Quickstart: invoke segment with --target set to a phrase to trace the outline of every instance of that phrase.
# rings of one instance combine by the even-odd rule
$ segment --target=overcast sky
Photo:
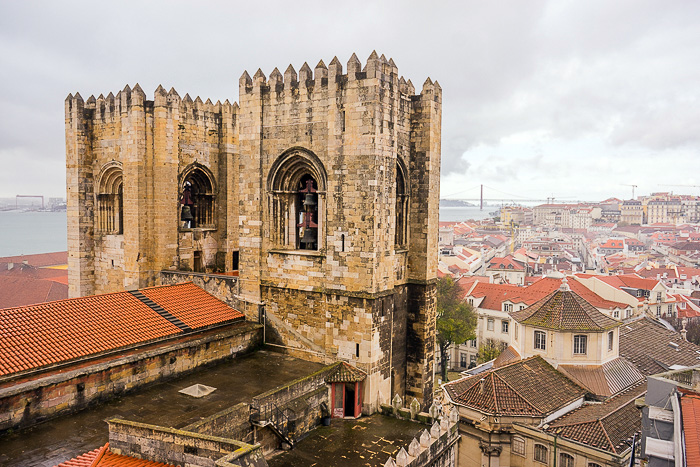
[[[700,188],[670,185],[700,185],[700,1],[597,0],[408,2],[202,1],[75,2],[0,1],[0,198],[29,193],[65,197],[64,97],[78,90],[85,99],[139,83],[150,100],[157,85],[204,98],[238,100],[238,78],[246,68],[252,75],[259,66],[268,76],[274,67],[284,70],[290,63],[298,70],[306,60],[312,69],[321,58],[327,65],[336,54],[344,65],[354,51],[363,63],[373,50],[393,58],[402,74],[419,88],[428,76],[439,81],[443,90],[442,165],[441,196],[453,198],[476,198],[483,183],[486,198],[577,200],[601,200],[610,196],[630,198],[634,183],[638,195],[660,190],[700,195]]]

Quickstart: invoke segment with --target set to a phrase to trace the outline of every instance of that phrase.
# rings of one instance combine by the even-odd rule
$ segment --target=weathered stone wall
[[[4,387],[0,388],[0,431],[20,426],[24,427],[47,418],[83,409],[93,403],[105,400],[117,395],[194,369],[199,366],[237,356],[258,347],[262,339],[261,325],[241,322],[216,331],[203,332],[197,335],[161,341],[157,344],[131,352],[126,351],[103,358],[90,365],[80,361],[45,376],[37,375],[28,375],[28,381],[10,381],[5,377]]]
[[[201,251],[203,263],[209,271],[225,269],[237,244],[237,222],[233,222],[237,212],[237,194],[230,187],[238,172],[231,169],[236,145],[235,118],[236,108],[228,103],[203,103],[199,97],[194,102],[187,94],[183,100],[173,89],[168,94],[161,86],[156,90],[154,101],[148,101],[137,84],[132,91],[128,86],[114,96],[91,98],[84,103],[79,94],[66,99],[66,120],[68,197],[71,209],[68,214],[70,243],[69,258],[70,296],[77,296],[154,285],[158,271],[173,266],[192,269],[194,251]],[[215,227],[183,231],[179,220],[182,174],[194,164],[212,175]],[[98,214],[95,210],[96,183],[107,164],[119,166],[123,174],[123,231],[118,249],[97,226]]]
[[[251,414],[256,422],[265,421],[275,408],[284,413],[288,420],[287,427],[290,438],[295,442],[306,436],[308,432],[318,425],[322,416],[321,405],[323,403],[330,407],[328,386],[325,382],[326,375],[338,365],[334,364],[323,368],[315,373],[293,381],[286,385],[256,396],[250,405],[244,402],[219,412],[183,428],[186,431],[234,439],[249,443],[260,444],[264,453],[268,453],[280,448],[281,444],[280,438],[268,428],[254,426],[251,422]]]
[[[217,465],[256,466],[261,467],[267,465],[259,450],[259,446],[252,445],[231,439],[135,422],[117,419],[108,420],[109,430],[109,449],[114,453],[151,461],[176,465],[206,467],[213,467]]]
[[[244,313],[249,321],[258,321],[258,313],[257,306],[253,308],[251,307],[246,308],[245,303],[241,303],[238,298],[239,290],[238,276],[196,273],[179,271],[160,271],[158,285],[168,285],[186,282],[192,282],[196,285],[233,308]]]
[[[190,100],[158,87],[153,101],[147,101],[140,87],[126,88],[116,96],[83,101],[79,95],[67,97],[66,108],[70,283],[73,296],[127,287],[153,285],[160,269],[193,270],[196,251],[209,272],[232,267],[234,254],[239,254],[238,305],[249,319],[257,319],[258,307],[265,307],[272,336],[281,345],[304,350],[304,358],[348,360],[368,373],[364,407],[374,412],[380,399],[405,388],[427,407],[432,399],[434,340],[434,305],[430,289],[437,270],[437,252],[442,88],[428,79],[418,95],[410,81],[406,82],[393,61],[373,53],[363,66],[354,54],[345,71],[336,57],[327,67],[322,61],[313,70],[306,64],[297,72],[290,65],[282,75],[277,69],[267,78],[259,69],[252,79],[246,71],[239,81],[240,106]],[[124,216],[123,251],[116,251],[95,232],[94,180],[112,160],[122,164],[124,177]],[[289,178],[305,169],[287,169],[286,162],[301,160],[312,166],[318,183],[318,251],[298,250],[293,239],[297,227],[292,208],[298,188],[273,185],[278,172]],[[179,229],[179,191],[184,171],[195,164],[211,174],[215,199],[215,229]],[[406,237],[397,246],[397,175],[400,166],[405,177]],[[386,297],[405,293],[410,298],[392,298],[403,305],[386,320]],[[406,321],[399,324],[395,318],[405,312]],[[389,339],[393,328],[398,329],[397,339]]]

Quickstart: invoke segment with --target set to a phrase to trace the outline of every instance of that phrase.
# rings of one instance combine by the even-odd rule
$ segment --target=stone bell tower
[[[399,74],[394,61],[372,52],[364,67],[353,53],[344,70],[337,57],[327,65],[321,60],[313,70],[305,63],[298,72],[290,65],[283,73],[275,68],[267,78],[260,69],[252,78],[245,71],[239,81],[239,103],[212,103],[158,87],[151,102],[139,86],[85,101],[77,94],[66,99],[66,152],[67,156],[70,290],[72,297],[156,284],[161,270],[174,269],[208,274],[238,270],[237,298],[252,320],[264,316],[269,341],[283,346],[296,356],[322,361],[346,360],[366,373],[362,399],[363,412],[371,412],[396,394],[431,405],[433,382],[442,95],[440,85],[428,78],[419,92]]]
[[[283,74],[276,68],[267,78],[259,69],[252,78],[246,71],[240,79],[239,173],[250,173],[239,180],[240,278],[244,297],[264,303],[270,328],[280,344],[304,348],[306,355],[327,356],[351,362],[367,373],[364,402],[366,410],[373,410],[381,400],[388,401],[397,393],[428,405],[432,399],[435,326],[435,300],[440,160],[441,87],[427,79],[420,94],[400,75],[394,62],[372,52],[364,67],[353,53],[345,71],[336,57],[327,66],[321,60],[313,70],[305,63],[298,72],[290,65]]]

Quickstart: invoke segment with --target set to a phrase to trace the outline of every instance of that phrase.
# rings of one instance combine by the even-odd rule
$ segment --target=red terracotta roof
[[[600,309],[626,308],[628,305],[624,303],[607,300],[598,295],[581,283],[574,279],[567,282],[571,290],[583,298],[592,305]],[[562,279],[545,277],[526,288],[533,293],[540,293],[544,296],[561,287]],[[581,275],[576,275],[580,277]]]
[[[570,331],[602,331],[618,327],[620,323],[601,312],[576,293],[569,290],[556,290],[534,304],[524,309],[510,313],[511,317],[519,323],[543,328]]]
[[[0,257],[0,263],[13,263],[18,264],[27,261],[27,264],[37,267],[41,267],[61,265],[66,265],[68,255],[66,250],[62,252],[57,252],[37,254],[2,257]]]
[[[693,392],[681,390],[681,407],[686,455],[686,467],[700,467],[700,394]]]
[[[500,310],[502,309],[502,303],[504,300],[519,301],[524,289],[515,285],[505,284],[492,284],[479,281],[476,285],[470,296],[477,298],[484,297],[484,299],[479,306],[479,308],[487,309]]]
[[[521,271],[525,269],[522,263],[514,259],[512,256],[509,255],[505,257],[496,257],[492,258],[489,262],[488,268],[500,269],[504,269],[519,270]]]
[[[451,399],[457,404],[473,408],[480,411],[496,415],[527,416],[543,417],[584,396],[586,391],[555,369],[541,357],[535,356],[502,367],[447,383],[443,386]]]
[[[235,319],[243,318],[243,314],[209,294],[199,287],[190,282],[164,287],[153,287],[140,290],[144,295],[157,303],[188,326],[195,329]]]
[[[68,286],[51,280],[40,280],[26,277],[5,275],[0,275],[0,308],[25,306],[49,301],[67,299],[68,297]]]
[[[325,378],[326,383],[354,382],[365,381],[367,374],[361,370],[345,362],[340,362]]]
[[[92,467],[99,454],[102,455],[103,451],[107,448],[104,446],[94,450],[59,464],[53,467]]]
[[[641,414],[634,401],[646,392],[646,384],[640,383],[633,386],[616,396],[600,404],[587,404],[569,413],[550,423],[545,432],[556,433],[559,437],[570,439],[590,446],[617,454],[621,453],[629,448],[634,434],[641,431]]]
[[[116,454],[109,450],[109,443],[104,446],[58,465],[54,467],[176,467],[171,464],[167,464]]]
[[[620,355],[635,365],[642,374],[649,375],[660,373],[666,371],[673,365],[694,366],[700,364],[700,347],[683,339],[680,333],[669,330],[661,324],[645,316],[630,322],[626,323],[620,327]]]
[[[180,329],[128,292],[113,293],[49,302],[30,306],[0,309],[0,376],[42,367],[121,348],[180,333]],[[244,317],[241,313],[234,310],[191,283],[150,288],[143,291],[153,297],[154,301],[193,328]]]
[[[624,287],[646,290],[652,290],[660,282],[655,279],[645,279],[636,274],[621,274],[623,275],[605,276],[595,276],[600,280],[609,284],[617,288]]]
[[[635,366],[623,358],[618,357],[602,365],[559,365],[558,369],[582,386],[588,388],[592,394],[604,397],[610,397],[645,379]]]

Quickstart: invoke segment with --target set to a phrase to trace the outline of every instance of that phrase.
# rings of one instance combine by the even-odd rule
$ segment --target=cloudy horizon
[[[0,109],[0,158],[5,170],[0,172],[0,198],[29,193],[65,197],[65,150],[63,102],[68,93],[80,92],[84,99],[139,84],[151,100],[157,85],[214,101],[238,101],[238,79],[245,69],[252,75],[260,67],[267,76],[276,67],[283,70],[291,63],[297,71],[305,61],[312,67],[321,59],[327,64],[336,56],[345,65],[354,51],[363,63],[373,50],[393,58],[402,74],[419,89],[427,77],[438,80],[443,90],[441,197],[475,199],[483,183],[486,198],[512,199],[601,200],[609,197],[630,198],[633,184],[637,195],[660,191],[699,195],[700,139],[700,2],[620,1],[441,2],[438,6],[420,2],[329,3],[325,2],[197,2],[13,2],[2,0],[0,4]]]

